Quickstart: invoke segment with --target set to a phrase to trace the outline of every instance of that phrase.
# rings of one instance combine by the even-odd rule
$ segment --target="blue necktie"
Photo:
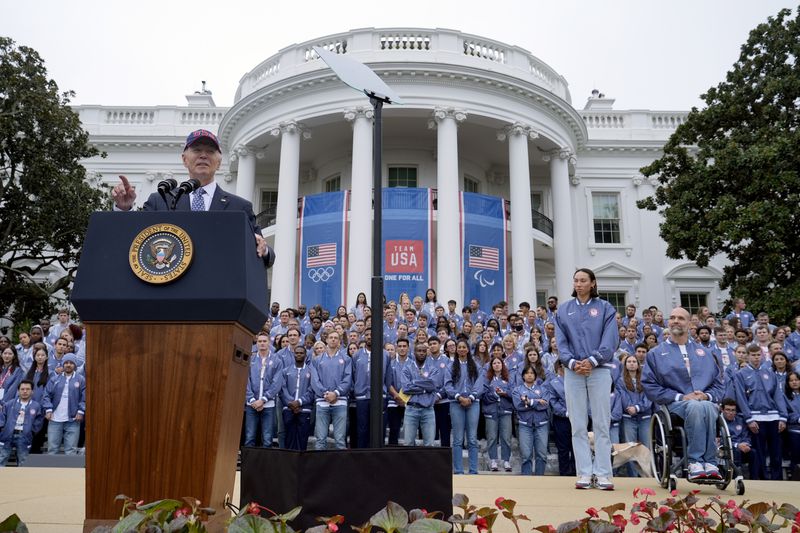
[[[205,203],[202,195],[206,194],[206,191],[201,188],[196,190],[193,194],[191,205],[191,211],[205,211]]]

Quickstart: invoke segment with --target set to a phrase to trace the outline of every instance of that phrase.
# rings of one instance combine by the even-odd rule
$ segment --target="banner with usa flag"
[[[507,275],[506,252],[507,218],[503,198],[462,191],[460,204],[461,212],[461,228],[463,268],[464,303],[475,297],[487,308],[500,301],[507,301]]]
[[[322,307],[333,311],[344,302],[346,271],[344,273],[346,245],[346,219],[347,191],[340,191],[307,196],[303,198],[300,222],[299,270],[300,274],[299,287],[300,302],[310,306],[319,303]]]
[[[384,291],[387,300],[398,301],[401,293],[405,292],[411,296],[424,295],[431,282],[430,273],[431,257],[432,205],[430,188],[384,188],[382,195],[383,208],[382,217],[382,234],[383,244],[381,252],[383,259]]]

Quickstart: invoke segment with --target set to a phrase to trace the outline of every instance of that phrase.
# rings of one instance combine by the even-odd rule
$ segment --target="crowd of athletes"
[[[538,475],[545,473],[552,448],[558,461],[549,470],[564,475],[576,475],[556,324],[558,301],[554,296],[534,309],[524,302],[514,311],[501,301],[484,310],[476,298],[460,310],[454,301],[439,303],[433,288],[423,296],[401,295],[398,301],[388,301],[382,310],[384,379],[381,395],[387,445],[452,446],[454,473],[503,470]],[[254,341],[245,402],[242,444],[246,446],[278,446],[291,449],[361,447],[369,446],[369,405],[375,397],[370,389],[372,311],[362,292],[353,307],[329,311],[318,306],[283,309],[273,302],[268,320]],[[713,316],[705,306],[691,316],[690,343],[717,359],[726,394],[718,400],[732,437],[736,459],[749,466],[744,470],[753,479],[783,479],[791,476],[800,460],[800,316],[790,325],[772,325],[767,313],[750,314],[742,299],[736,299],[733,312],[722,318]],[[82,452],[86,361],[84,330],[70,321],[65,308],[52,326],[48,319],[13,338],[0,335],[0,400],[0,466],[13,455],[23,465],[29,453],[73,454]],[[662,309],[627,306],[617,317],[619,344],[614,363],[611,399],[611,441],[649,443],[649,423],[655,407],[644,392],[641,379],[647,353],[670,338]],[[636,474],[625,468],[615,475]]]

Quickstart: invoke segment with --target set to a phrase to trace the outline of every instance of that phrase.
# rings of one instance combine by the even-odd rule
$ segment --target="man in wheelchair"
[[[648,352],[642,375],[642,383],[645,393],[652,402],[666,406],[670,413],[682,418],[687,442],[685,453],[687,457],[688,480],[721,480],[722,476],[718,467],[717,422],[720,413],[717,402],[722,400],[724,389],[722,364],[710,350],[689,339],[690,313],[679,306],[671,311],[668,323],[670,338]]]

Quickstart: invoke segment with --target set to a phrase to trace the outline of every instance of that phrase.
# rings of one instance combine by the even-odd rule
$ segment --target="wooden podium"
[[[144,501],[191,496],[218,511],[209,526],[213,530],[221,530],[227,515],[224,505],[232,497],[253,334],[266,322],[268,295],[264,263],[256,256],[254,240],[243,212],[143,212],[139,213],[95,213],[91,219],[71,299],[87,328],[86,495],[85,531],[119,518],[121,506],[114,498],[120,493]],[[184,270],[178,278],[172,269],[178,263]],[[180,260],[188,250],[192,261]]]

